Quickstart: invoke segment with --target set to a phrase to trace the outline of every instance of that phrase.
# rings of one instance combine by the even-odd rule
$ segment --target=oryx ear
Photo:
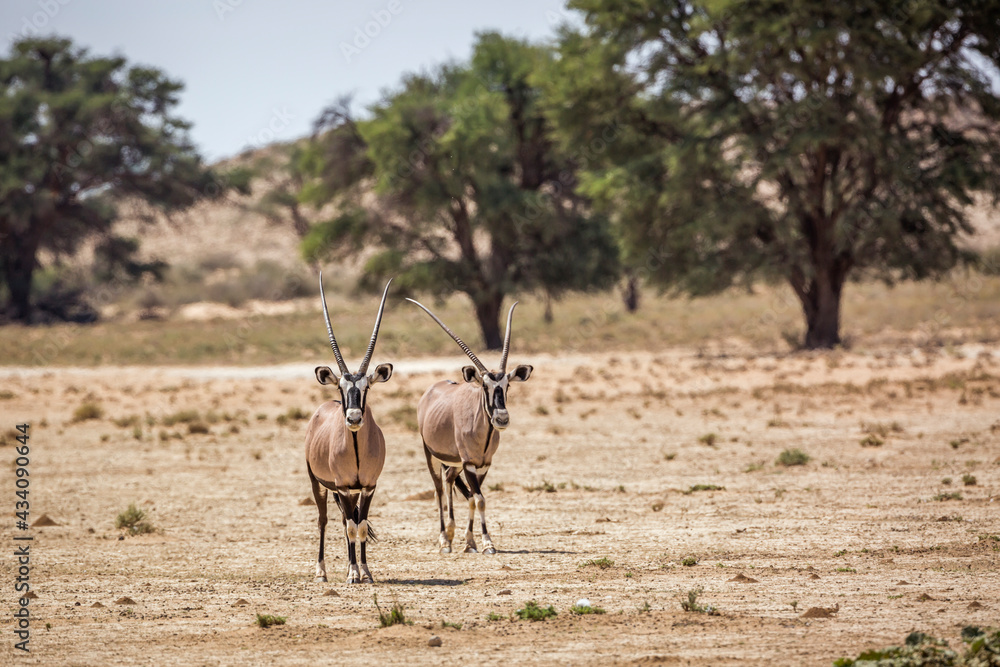
[[[514,381],[523,382],[528,380],[533,370],[533,366],[529,365],[518,365],[514,370],[508,373],[508,381]]]
[[[477,369],[473,366],[464,366],[462,369],[462,374],[465,381],[466,382],[480,381],[480,377]]]
[[[390,379],[393,370],[393,366],[391,363],[379,364],[368,379],[370,384],[385,382]]]
[[[319,366],[315,368],[315,375],[319,383],[324,385],[331,384],[339,384],[339,379],[333,371],[328,366]]]

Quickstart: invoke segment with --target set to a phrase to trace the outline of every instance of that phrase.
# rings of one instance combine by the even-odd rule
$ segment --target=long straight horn
[[[508,357],[512,328],[512,317],[514,309],[519,302],[515,302],[511,307],[508,314],[505,336],[500,364],[500,372],[505,374]]]
[[[343,358],[334,335],[327,307],[323,285],[322,271],[319,272],[319,284],[321,299],[323,307],[323,312],[330,342],[333,352],[342,375],[350,374],[348,368]]]
[[[365,356],[360,366],[358,373],[362,375],[366,373],[368,367],[376,344],[387,295],[388,290],[392,280],[391,278],[387,283],[384,290],[374,328],[372,336]]]
[[[432,312],[427,308],[415,300],[407,298],[407,300],[418,306],[426,312],[448,335],[452,337],[459,346],[467,355],[480,371],[481,373],[485,374],[489,372],[467,345],[453,332]]]

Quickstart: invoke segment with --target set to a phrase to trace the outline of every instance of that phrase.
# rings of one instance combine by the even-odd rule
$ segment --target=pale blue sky
[[[376,100],[383,89],[396,85],[402,73],[469,56],[475,32],[492,28],[518,37],[545,39],[553,35],[555,26],[567,17],[563,0],[510,0],[487,2],[480,0],[328,0],[160,0],[3,0],[0,4],[0,52],[7,54],[12,39],[24,33],[67,36],[96,55],[122,54],[133,63],[154,66],[186,84],[178,114],[194,123],[192,137],[209,160],[232,155],[248,147],[305,135],[321,109],[341,94],[353,93],[359,105]],[[375,34],[366,46],[345,55],[343,43],[354,49],[357,29]]]

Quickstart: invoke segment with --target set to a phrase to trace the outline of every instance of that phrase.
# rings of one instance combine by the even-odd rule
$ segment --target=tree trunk
[[[488,350],[498,350],[502,348],[503,341],[499,323],[500,314],[503,298],[503,294],[493,292],[486,295],[479,294],[480,301],[473,297],[475,305],[476,316],[479,323],[484,344]]]
[[[28,240],[10,233],[3,241],[1,266],[2,264],[3,278],[9,292],[9,304],[7,311],[12,318],[24,323],[30,323],[32,312],[30,297],[33,272],[36,266],[36,258],[37,246]]]
[[[804,283],[793,278],[792,285],[800,299],[807,324],[807,330],[804,342],[805,347],[809,349],[826,349],[833,348],[841,342],[839,334],[841,294],[845,276],[834,267],[819,267],[817,276],[810,280],[807,287],[803,289]]]
[[[632,314],[637,311],[639,302],[638,278],[633,275],[628,275],[625,285],[622,292],[622,299],[627,311]]]
[[[552,307],[552,297],[550,292],[546,291],[545,294],[545,302],[544,313],[543,317],[546,324],[551,324],[554,319]]]

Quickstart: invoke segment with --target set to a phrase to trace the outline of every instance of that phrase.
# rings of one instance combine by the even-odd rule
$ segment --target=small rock
[[[315,505],[315,501],[311,497],[307,497],[300,500],[298,504],[301,506],[310,506]]]
[[[582,598],[576,602],[575,607],[583,607],[588,608],[592,606],[588,598]]]
[[[131,597],[124,596],[115,601],[115,604],[124,605],[135,605],[137,604]]]
[[[509,589],[504,589],[500,591],[499,590],[498,595],[504,596],[502,595],[511,595],[512,591]]]
[[[240,598],[231,605],[235,607],[238,606],[247,606],[251,603],[244,598]]]
[[[42,514],[39,518],[32,523],[32,527],[60,526],[61,525],[51,518],[46,514]]]
[[[810,575],[810,579],[815,580],[817,580],[821,578],[818,574],[814,573]]]
[[[900,580],[895,584],[898,585],[912,585],[911,583],[904,580]]]
[[[442,641],[440,637],[435,635],[430,638],[428,642],[428,646],[434,647],[438,647],[442,646]]]
[[[29,599],[35,599],[38,597],[37,594],[32,591],[29,591],[22,596],[20,596]]]
[[[103,604],[99,602],[96,602],[91,605],[92,608],[104,608],[104,606]]]
[[[404,498],[404,501],[415,501],[430,500],[435,498],[435,490],[429,490],[422,492],[412,494]]]
[[[982,608],[983,606],[982,604],[977,601],[972,601],[967,607],[967,609],[973,610]]]
[[[508,571],[513,571],[516,569],[507,565],[503,565],[501,568],[501,570]]]
[[[919,601],[932,601],[935,599],[934,598],[925,593],[923,593],[916,599]]]
[[[729,580],[729,582],[746,583],[758,583],[758,580],[747,576],[742,573],[738,573],[737,575]]]
[[[325,596],[339,597],[339,593],[335,590],[333,589],[329,589],[322,595]]]

